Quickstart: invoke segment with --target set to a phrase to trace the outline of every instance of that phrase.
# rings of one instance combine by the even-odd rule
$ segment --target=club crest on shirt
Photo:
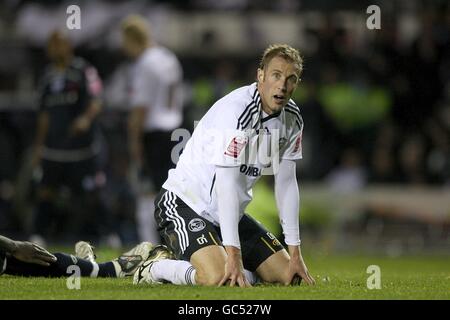
[[[237,136],[232,139],[226,150],[224,154],[228,156],[230,156],[237,159],[241,152],[248,142],[248,138],[247,137]]]
[[[206,223],[203,220],[198,218],[194,218],[189,222],[188,227],[191,232],[198,232],[202,230],[206,227]]]

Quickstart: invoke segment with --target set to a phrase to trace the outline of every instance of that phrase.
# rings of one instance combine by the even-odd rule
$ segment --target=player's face
[[[294,64],[281,57],[275,57],[270,60],[268,64],[264,69],[265,70],[258,69],[258,88],[262,101],[263,110],[268,114],[272,114],[280,111],[288,102],[297,86],[299,81],[298,72]]]

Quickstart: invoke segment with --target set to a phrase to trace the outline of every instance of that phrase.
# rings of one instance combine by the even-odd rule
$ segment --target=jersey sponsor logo
[[[66,92],[54,93],[45,97],[43,103],[45,107],[49,108],[57,106],[68,105],[72,105],[76,103],[79,97],[78,93],[74,91],[70,91]]]
[[[198,218],[194,218],[189,222],[188,227],[191,232],[198,232],[202,230],[206,227],[206,223],[203,220]]]
[[[240,172],[246,174],[244,175],[256,177],[261,175],[261,169],[260,169],[256,167],[244,165],[241,165],[240,168]]]
[[[293,152],[296,153],[301,147],[302,134],[300,134],[297,138],[295,142],[295,146]]]
[[[248,142],[248,138],[247,137],[237,136],[238,137],[234,137],[228,146],[227,149],[224,154],[228,156],[230,156],[234,158],[238,158],[239,155]]]

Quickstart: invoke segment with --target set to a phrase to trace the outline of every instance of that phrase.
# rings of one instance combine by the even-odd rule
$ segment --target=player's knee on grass
[[[222,246],[211,246],[205,247],[195,252],[191,257],[190,261],[196,270],[196,283],[199,285],[210,286],[214,286],[218,285],[224,276],[226,259],[226,252]]]
[[[209,270],[209,272],[204,270],[197,270],[196,275],[196,282],[198,285],[209,286],[215,286],[219,285],[220,282],[224,276],[224,266],[221,270],[217,270],[215,271]]]
[[[271,277],[264,276],[260,276],[263,281],[269,283],[279,284],[286,285],[290,285],[291,280],[292,280],[288,275],[288,270],[286,269],[280,269],[280,272],[275,273],[270,276]]]
[[[263,281],[269,283],[288,284],[290,283],[289,270],[289,256],[286,250],[281,250],[273,254],[262,263],[258,267],[256,271]]]

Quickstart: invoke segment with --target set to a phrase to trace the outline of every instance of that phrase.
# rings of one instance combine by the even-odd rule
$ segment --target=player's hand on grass
[[[248,281],[245,276],[243,266],[242,260],[241,253],[239,249],[231,246],[225,246],[227,253],[227,260],[225,266],[225,274],[221,281],[220,280],[219,286],[226,284],[229,280],[229,285],[232,287],[236,285],[236,283],[241,287],[252,287]]]
[[[315,280],[309,273],[308,269],[302,257],[301,250],[299,246],[289,246],[289,251],[290,257],[289,268],[290,282],[285,284],[287,285],[291,284],[297,281],[299,275],[306,283],[310,285],[315,285]]]
[[[291,259],[290,263],[289,264],[289,272],[291,276],[291,281],[285,285],[292,284],[299,281],[296,278],[296,276],[300,276],[306,283],[310,285],[314,285],[315,281],[311,275],[310,275],[308,270],[304,262],[302,261]]]
[[[29,242],[15,241],[13,251],[11,252],[12,256],[21,261],[29,263],[32,263],[44,266],[48,266],[57,260],[55,256],[36,244]]]

